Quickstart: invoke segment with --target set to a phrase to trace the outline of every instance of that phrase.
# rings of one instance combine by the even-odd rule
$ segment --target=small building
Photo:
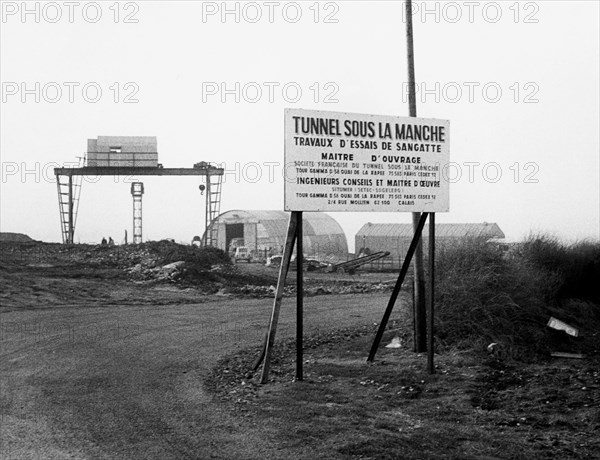
[[[284,248],[290,214],[282,211],[254,211],[232,210],[221,214],[211,223],[211,227],[217,224],[217,247],[229,252],[232,247],[243,245],[260,254],[266,256],[281,254]],[[323,261],[331,261],[346,260],[348,252],[348,247],[345,233],[336,220],[327,214],[317,212],[303,213],[303,252],[308,257],[313,257]]]
[[[358,232],[355,237],[355,250],[357,254],[364,252],[371,253],[381,251],[389,251],[393,258],[404,259],[414,234],[413,224],[382,224],[366,223]],[[484,222],[485,223],[451,224],[436,224],[436,243],[442,244],[447,241],[455,240],[466,237],[484,237],[488,239],[502,239],[506,236],[497,224]],[[427,249],[428,224],[427,222],[423,230],[422,238],[424,249]]]
[[[88,139],[87,162],[87,167],[158,167],[157,138],[152,136],[98,136],[98,139]]]

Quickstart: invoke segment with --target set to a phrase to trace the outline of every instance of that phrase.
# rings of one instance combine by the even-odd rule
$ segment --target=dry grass
[[[600,324],[600,309],[598,305],[600,285],[600,244],[584,243],[568,246],[548,237],[532,237],[508,253],[482,239],[467,239],[442,247],[439,252],[436,265],[438,279],[436,290],[438,309],[436,318],[438,339],[442,345],[479,348],[492,342],[500,343],[504,352],[513,357],[525,358],[548,353],[553,344],[544,327],[550,316],[555,316],[587,332],[595,332]]]

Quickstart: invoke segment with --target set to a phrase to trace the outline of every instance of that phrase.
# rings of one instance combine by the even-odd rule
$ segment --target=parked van
[[[252,262],[252,256],[251,252],[249,248],[245,246],[240,246],[236,248],[235,247],[234,258],[233,256],[234,262],[235,263],[236,263],[241,260],[244,260],[249,263]]]

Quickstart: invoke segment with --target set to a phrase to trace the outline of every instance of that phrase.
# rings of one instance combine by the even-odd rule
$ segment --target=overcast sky
[[[408,116],[406,48],[403,2],[382,1],[292,2],[74,2],[26,2],[27,13],[20,2],[2,2],[1,35],[1,231],[21,232],[43,241],[61,241],[54,167],[72,162],[86,150],[86,140],[101,135],[158,136],[159,161],[166,167],[190,167],[198,161],[224,163],[227,170],[220,209],[283,210],[283,171],[284,111],[285,107],[399,116]],[[415,2],[414,23],[418,116],[451,120],[450,158],[453,165],[449,213],[438,214],[438,222],[497,222],[509,239],[519,239],[532,232],[546,232],[568,240],[599,237],[600,192],[599,187],[599,1],[475,2]],[[171,237],[186,243],[204,231],[204,202],[198,190],[199,177],[144,177],[144,240]],[[132,206],[128,178],[107,178],[83,184],[75,241],[96,243],[105,235],[120,241],[126,228],[131,234]],[[365,222],[410,222],[410,213],[334,213],[353,247],[354,234]]]

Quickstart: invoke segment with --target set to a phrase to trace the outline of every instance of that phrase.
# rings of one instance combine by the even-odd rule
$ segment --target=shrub
[[[558,276],[560,280],[560,284],[557,294],[557,299],[562,300],[570,298],[574,298],[596,302],[600,302],[600,244],[587,241],[583,241],[568,245],[561,244],[555,237],[541,236],[530,236],[524,243],[519,252],[522,258],[541,268]]]
[[[555,239],[547,237],[528,238],[517,250],[504,253],[497,246],[479,238],[467,238],[440,246],[436,259],[437,334],[443,343],[461,346],[481,347],[492,342],[502,343],[507,352],[514,356],[522,356],[531,352],[546,352],[549,346],[545,326],[550,316],[556,316],[576,326],[582,326],[591,322],[600,322],[600,307],[590,302],[573,302],[568,300],[573,298],[598,301],[600,258],[600,245],[587,242],[566,246]]]

